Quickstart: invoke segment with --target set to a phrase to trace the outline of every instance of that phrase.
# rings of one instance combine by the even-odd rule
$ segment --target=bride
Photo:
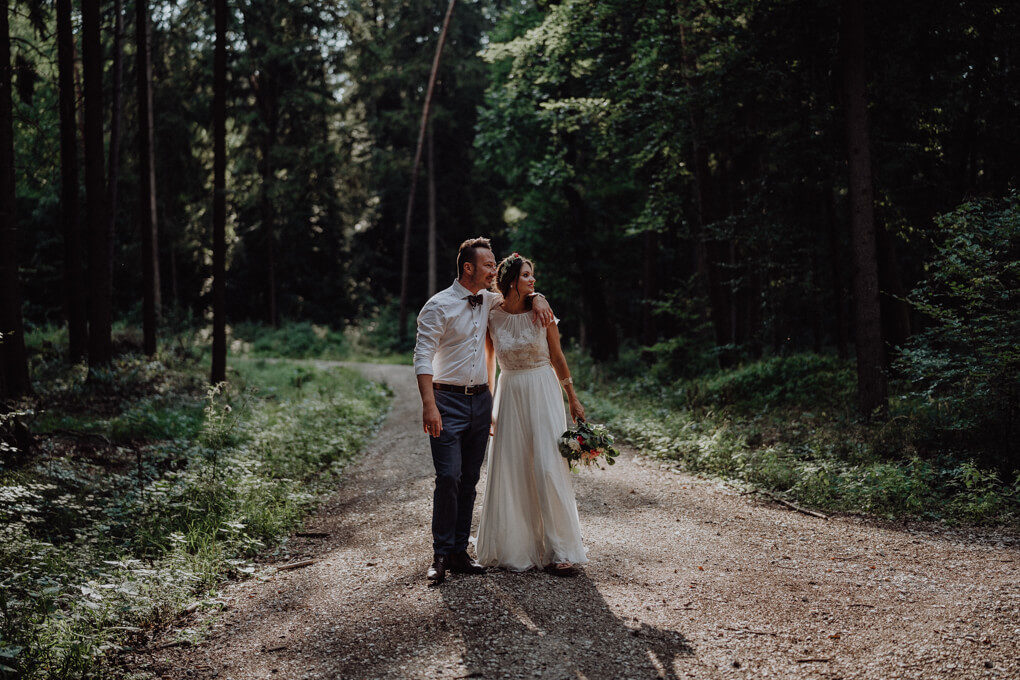
[[[537,567],[559,576],[572,576],[579,572],[575,565],[587,563],[568,465],[558,451],[558,439],[567,426],[560,386],[566,387],[571,419],[584,419],[584,411],[574,391],[555,323],[543,329],[528,318],[529,294],[535,290],[533,263],[515,253],[499,263],[496,284],[503,296],[503,304],[492,307],[488,322],[487,351],[495,351],[501,371],[496,388],[493,412],[494,432],[489,447],[486,485],[477,541],[478,562],[486,566],[501,566],[518,572]]]

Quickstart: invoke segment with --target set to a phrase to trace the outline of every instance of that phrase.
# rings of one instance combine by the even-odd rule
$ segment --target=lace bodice
[[[550,363],[549,349],[545,328],[534,323],[530,312],[515,314],[507,313],[497,305],[490,310],[488,329],[492,337],[497,359],[502,370],[519,370],[539,367]]]

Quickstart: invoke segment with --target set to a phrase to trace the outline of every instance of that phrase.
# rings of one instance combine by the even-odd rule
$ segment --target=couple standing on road
[[[414,367],[423,405],[423,428],[429,436],[436,476],[432,524],[434,559],[426,577],[436,585],[444,581],[446,572],[483,574],[490,565],[520,571],[538,567],[558,576],[576,575],[578,565],[586,562],[568,464],[559,454],[557,440],[567,425],[560,388],[567,391],[571,420],[584,419],[584,410],[576,396],[560,344],[556,318],[543,295],[536,293],[532,261],[514,253],[497,264],[488,238],[464,240],[457,254],[458,279],[448,288],[431,297],[418,315]],[[476,487],[490,434],[489,463],[477,543],[477,563],[467,553]],[[496,384],[496,359],[501,373]]]

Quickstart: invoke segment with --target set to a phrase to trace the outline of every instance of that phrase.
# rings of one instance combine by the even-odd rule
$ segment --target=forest
[[[58,552],[85,523],[55,500],[90,494],[86,476],[123,475],[103,508],[122,543],[95,549],[142,560],[201,549],[181,542],[194,513],[164,496],[167,524],[139,531],[122,520],[147,498],[142,487],[195,464],[194,488],[206,488],[205,468],[273,421],[284,452],[323,446],[299,466],[275,449],[270,479],[311,474],[358,450],[336,439],[376,424],[387,395],[359,378],[326,376],[299,359],[410,362],[416,310],[454,278],[456,246],[473,235],[492,237],[498,259],[515,250],[535,260],[538,285],[556,312],[572,366],[592,415],[647,454],[827,510],[991,524],[1020,522],[1020,78],[1020,5],[994,0],[499,0],[410,2],[406,0],[133,0],[3,0],[0,7],[0,486],[6,539]],[[66,582],[28,586],[13,547],[0,549],[5,591],[0,598],[0,676],[73,677],[105,650],[106,632],[75,648],[49,623]],[[201,583],[238,566],[226,561],[272,543],[312,502],[288,485],[280,515],[251,534],[233,530],[230,547],[202,557]],[[257,525],[246,513],[260,503],[232,487],[216,496],[217,519]],[[90,472],[49,479],[52,460],[87,458]],[[318,395],[319,407],[264,399],[257,389]],[[332,436],[322,429],[337,408],[350,419]],[[163,600],[136,615],[150,622],[172,608]],[[341,383],[353,391],[342,405],[326,393]],[[302,417],[319,423],[302,435]]]

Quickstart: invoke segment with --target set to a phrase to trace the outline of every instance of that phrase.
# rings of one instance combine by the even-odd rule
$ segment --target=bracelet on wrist
[[[572,385],[573,383],[572,377],[568,376],[568,377],[559,381],[562,386],[565,387],[569,385]]]

